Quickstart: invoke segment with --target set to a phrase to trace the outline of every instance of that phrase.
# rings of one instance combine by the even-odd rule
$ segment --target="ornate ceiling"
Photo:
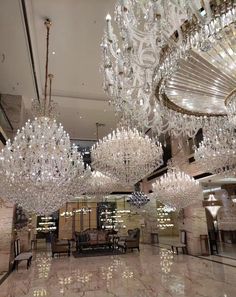
[[[190,57],[187,61],[181,60],[180,66],[177,72],[173,75],[171,80],[167,83],[166,93],[170,100],[179,106],[188,110],[202,113],[225,114],[225,109],[224,102],[225,98],[236,86],[236,41],[235,37],[236,31],[231,27],[226,33],[208,52],[198,51],[192,51]]]

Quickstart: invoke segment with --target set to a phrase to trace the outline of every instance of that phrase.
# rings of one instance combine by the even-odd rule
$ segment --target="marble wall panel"
[[[0,240],[0,273],[5,272],[3,271],[8,271],[9,267],[9,264],[11,260],[11,255],[13,227],[13,216],[14,208],[11,204],[5,203],[3,203],[0,208],[0,235],[1,233]]]
[[[205,209],[202,207],[202,203],[198,202],[184,209],[184,215],[182,220],[180,220],[179,225],[179,229],[181,230],[185,230],[187,235],[187,242],[188,252],[191,254],[196,255],[200,255],[201,253],[201,248],[200,235],[206,235],[208,234]]]

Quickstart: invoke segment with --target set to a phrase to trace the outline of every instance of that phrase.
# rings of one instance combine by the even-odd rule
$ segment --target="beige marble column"
[[[187,234],[187,245],[189,254],[195,255],[199,255],[201,254],[201,250],[200,235],[207,235],[208,233],[206,219],[206,215],[205,210],[202,206],[202,202],[200,200],[199,202],[192,205],[184,209],[184,213],[182,221],[181,218],[179,224],[179,229],[181,230],[185,230]]]
[[[0,235],[1,233],[0,240],[0,273],[7,272],[9,269],[9,264],[11,260],[12,237],[13,231],[13,218],[14,208],[12,204],[4,203],[3,203],[0,208]]]

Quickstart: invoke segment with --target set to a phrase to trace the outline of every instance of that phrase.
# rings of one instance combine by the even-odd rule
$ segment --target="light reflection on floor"
[[[58,297],[62,296],[69,297],[163,297],[236,297],[236,268],[185,255],[174,255],[167,249],[142,244],[140,253],[136,252],[131,252],[124,255],[78,258],[71,257],[51,258],[51,254],[47,252],[39,252],[35,255],[31,268],[27,271],[23,262],[19,267],[19,271],[12,273],[4,283],[0,286],[0,297],[26,297],[35,296]]]

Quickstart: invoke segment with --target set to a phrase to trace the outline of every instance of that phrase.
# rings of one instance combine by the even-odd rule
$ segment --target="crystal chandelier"
[[[142,192],[134,192],[128,197],[127,201],[130,205],[135,207],[138,208],[139,208],[147,204],[150,200],[148,196]]]
[[[107,174],[115,177],[122,183],[126,185],[133,185],[147,175],[162,165],[163,161],[162,157],[163,153],[161,144],[152,140],[147,136],[142,135],[137,129],[133,129],[121,127],[120,129],[117,129],[94,145],[91,152],[92,158],[92,165],[95,169]]]
[[[51,90],[52,76],[48,74],[49,33],[51,22],[47,19],[45,23],[47,31],[46,65],[45,70],[45,81],[44,100],[41,100],[38,105],[38,116],[31,122],[29,119],[23,128],[18,131],[12,143],[9,139],[0,155],[0,167],[2,178],[6,186],[3,196],[13,202],[17,203],[25,209],[37,213],[48,213],[49,211],[58,209],[65,201],[66,197],[68,197],[67,188],[77,176],[83,175],[84,171],[84,167],[83,160],[75,145],[71,147],[69,135],[64,130],[61,124],[58,125],[52,116],[53,112],[53,106],[51,98]],[[47,91],[48,76],[50,81],[50,94],[48,100]]]
[[[91,177],[86,181],[87,183],[87,188],[85,192],[87,195],[91,196],[95,196],[97,197],[107,195],[116,190],[118,186],[118,182],[116,178],[113,178],[104,174],[99,171],[94,171],[91,173]]]
[[[201,7],[197,8],[194,3],[194,1],[186,1],[185,14],[188,10],[186,21],[188,22],[188,26],[184,26],[185,30],[183,32],[183,28],[179,27],[178,34],[182,37],[172,46],[169,44],[156,70],[154,79],[158,84],[160,81],[164,88],[165,83],[178,68],[181,59],[188,59],[189,57],[190,50],[198,50],[204,52],[208,52],[219,39],[220,41],[225,30],[229,30],[229,27],[234,25],[236,18],[235,1],[226,1],[223,3],[215,3],[211,6],[209,1],[204,1]]]
[[[40,118],[35,118],[33,122],[28,121],[22,129],[17,134],[12,143],[9,139],[5,147],[1,153],[0,158],[2,171],[11,182],[15,184],[33,186],[46,189],[54,185],[62,186],[70,183],[77,174],[83,172],[84,167],[82,158],[75,145],[71,147],[69,136],[64,130],[62,126],[57,124],[56,121],[46,117],[42,117]]]
[[[204,131],[204,135],[203,140],[199,145],[199,147],[195,147],[195,152],[194,157],[196,161],[204,170],[214,174],[224,175],[224,176],[236,175],[236,148],[235,131],[230,127],[228,122],[226,122],[221,128],[217,127],[213,129]]]
[[[202,190],[199,182],[192,177],[176,168],[169,168],[168,172],[161,176],[153,185],[153,196],[162,203],[171,207],[178,211],[202,199]]]
[[[162,0],[158,1],[148,0],[144,1],[132,0],[118,0],[115,9],[115,19],[120,37],[116,36],[113,30],[110,14],[106,19],[106,28],[102,43],[102,49],[103,59],[102,68],[104,79],[104,89],[114,105],[116,110],[130,120],[133,125],[139,128],[143,127],[152,128],[153,132],[160,134],[171,133],[177,136],[181,135],[190,137],[194,137],[200,128],[204,126],[209,119],[203,114],[193,113],[167,102],[165,94],[166,85],[179,68],[181,61],[188,60],[191,55],[191,50],[203,52],[207,52],[225,35],[229,32],[235,21],[236,15],[235,2],[228,0],[211,2],[207,0],[203,1],[178,1]]]
[[[0,175],[0,182],[1,186],[0,191],[0,196],[6,197],[8,201],[12,202],[13,204],[17,204],[24,208],[27,212],[31,213],[35,213],[39,215],[48,215],[59,209],[63,205],[71,199],[72,199],[76,196],[84,194],[88,186],[87,181],[91,174],[89,167],[87,167],[81,175],[77,175],[72,181],[71,183],[64,187],[58,187],[58,185],[52,185],[51,187],[47,187],[47,189],[32,186],[27,186],[26,184],[22,184],[22,185],[11,183],[4,175]]]

